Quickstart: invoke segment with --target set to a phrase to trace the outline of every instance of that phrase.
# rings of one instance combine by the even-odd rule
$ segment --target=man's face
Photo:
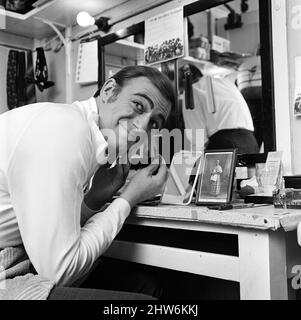
[[[117,141],[110,141],[110,136],[108,142],[111,147],[116,144],[117,151],[120,155],[126,153],[129,149],[136,141],[137,133],[143,130],[149,135],[152,129],[161,129],[170,111],[171,107],[170,103],[163,97],[158,89],[145,77],[136,78],[128,80],[120,90],[119,94],[113,93],[117,86],[115,80],[111,79],[105,84],[103,89],[99,98],[102,99],[101,118],[101,125],[102,129],[112,129],[116,135]]]

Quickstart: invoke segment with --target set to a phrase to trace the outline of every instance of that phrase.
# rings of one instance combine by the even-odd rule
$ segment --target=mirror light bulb
[[[79,12],[76,19],[77,19],[78,26],[79,25],[83,27],[85,27],[93,25],[95,23],[95,19],[88,13],[84,11],[80,12]]]

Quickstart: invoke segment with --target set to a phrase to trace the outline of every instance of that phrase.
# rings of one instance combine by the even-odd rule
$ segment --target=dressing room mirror
[[[260,151],[265,152],[264,129],[268,126],[272,130],[272,124],[264,120],[264,106],[262,94],[262,87],[261,48],[259,0],[250,0],[246,1],[236,0],[187,16],[187,32],[188,38],[185,58],[179,60],[180,79],[179,102],[179,108],[182,112],[182,120],[186,129],[194,129],[205,126],[207,136],[213,134],[215,128],[211,121],[211,117],[208,113],[214,114],[220,122],[222,127],[232,129],[235,125],[253,131]],[[186,94],[181,85],[186,68],[190,68],[192,83],[205,84],[198,87],[206,91],[207,105],[201,105],[201,99],[194,101]],[[219,110],[215,111],[211,104],[218,109],[223,104],[231,108],[232,115],[219,116]],[[205,77],[212,79],[213,84],[212,97],[208,94],[209,88],[205,83]],[[242,96],[244,101],[236,97],[239,92]],[[228,90],[218,90],[223,87]],[[242,105],[245,101],[248,106]],[[194,89],[194,99],[196,93]],[[240,118],[236,115],[240,113]],[[211,99],[212,103],[207,102]]]
[[[187,106],[184,101],[186,95],[181,88],[180,71],[185,66],[192,66],[201,72],[202,76],[223,81],[231,82],[244,101],[245,105],[245,110],[249,115],[247,129],[253,130],[261,154],[276,150],[274,112],[273,81],[271,34],[271,0],[253,0],[211,1],[207,0],[194,2],[184,7],[185,52],[184,57],[160,66],[161,71],[165,72],[173,82],[178,99],[178,103],[171,112],[170,119],[166,125],[167,129],[178,128],[182,130],[189,129],[202,128],[195,120],[199,117],[191,114],[197,113],[197,106]],[[100,83],[126,65],[139,65],[144,64],[144,21],[129,28],[102,38],[100,57],[102,64],[102,72],[100,76]],[[215,96],[216,92],[212,90],[213,100],[227,100],[226,96]],[[195,80],[193,74],[191,80]]]

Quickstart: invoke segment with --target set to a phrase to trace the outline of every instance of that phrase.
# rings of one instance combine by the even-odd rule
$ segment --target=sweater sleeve
[[[104,212],[98,213],[88,220],[84,226],[80,227],[81,208],[83,197],[83,186],[86,180],[92,161],[93,151],[89,128],[84,120],[77,114],[71,116],[66,112],[58,115],[53,111],[44,113],[33,122],[23,134],[12,156],[8,170],[8,180],[12,203],[17,219],[23,243],[29,257],[38,274],[54,281],[59,285],[70,285],[89,271],[95,261],[109,246],[119,231],[130,212],[130,207],[126,200],[120,199],[115,200]]]

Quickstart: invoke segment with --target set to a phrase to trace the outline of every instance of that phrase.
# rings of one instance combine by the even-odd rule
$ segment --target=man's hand
[[[161,163],[157,164],[152,163],[152,164],[145,168],[137,172],[130,182],[122,193],[120,197],[128,201],[131,207],[134,207],[138,203],[151,198],[162,192],[165,183],[168,175],[168,171],[166,165]]]
[[[85,202],[88,207],[93,210],[98,210],[107,202],[111,200],[116,193],[124,184],[128,175],[130,167],[130,163],[124,164],[117,164],[117,165],[111,169],[105,166],[101,166],[95,174],[93,178],[92,186],[85,198]]]

